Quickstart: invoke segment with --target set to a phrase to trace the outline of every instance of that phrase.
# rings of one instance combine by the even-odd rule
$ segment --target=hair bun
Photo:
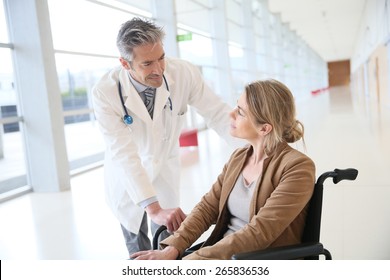
[[[299,140],[303,137],[304,132],[304,128],[302,123],[300,121],[296,120],[295,119],[293,123],[284,133],[284,139],[289,143],[293,143]]]

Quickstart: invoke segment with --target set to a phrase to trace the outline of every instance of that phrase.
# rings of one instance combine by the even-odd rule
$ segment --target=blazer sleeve
[[[209,229],[211,225],[215,224],[219,215],[219,207],[222,188],[225,175],[228,164],[226,164],[223,169],[222,173],[218,177],[209,192],[204,195],[199,203],[194,208],[184,221],[176,232],[171,236],[164,240],[160,243],[161,247],[172,246],[179,250],[180,254],[182,255],[184,251],[192,245],[203,233]]]

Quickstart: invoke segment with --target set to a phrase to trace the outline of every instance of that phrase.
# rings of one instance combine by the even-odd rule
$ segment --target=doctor
[[[104,136],[106,146],[105,159],[105,183],[106,201],[121,225],[129,254],[142,250],[149,250],[151,246],[148,236],[147,215],[151,220],[152,233],[161,225],[166,225],[170,232],[176,231],[186,216],[179,207],[180,166],[179,149],[179,136],[185,120],[188,105],[193,106],[205,119],[208,125],[235,147],[242,146],[241,142],[234,142],[229,133],[229,112],[231,108],[220,100],[205,83],[198,68],[187,62],[177,59],[166,59],[163,46],[164,30],[149,21],[135,18],[122,25],[117,37],[117,44],[121,57],[119,58],[121,66],[112,70],[102,77],[93,89],[93,100],[95,115]]]

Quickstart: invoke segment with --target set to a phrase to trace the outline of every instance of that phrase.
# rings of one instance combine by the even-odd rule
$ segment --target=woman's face
[[[230,134],[235,137],[244,139],[249,140],[257,138],[259,134],[258,133],[255,126],[250,118],[249,112],[246,100],[246,93],[244,92],[240,97],[237,102],[237,106],[235,108],[230,114],[231,123],[230,128]]]

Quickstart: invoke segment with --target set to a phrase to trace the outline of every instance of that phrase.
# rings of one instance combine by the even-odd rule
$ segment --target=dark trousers
[[[121,225],[122,230],[127,248],[130,256],[133,253],[140,251],[151,250],[152,248],[151,242],[148,233],[148,222],[147,215],[145,212],[144,214],[138,234],[134,234]],[[152,236],[160,226],[151,221],[151,228]],[[163,232],[160,236],[160,241],[166,238],[170,235],[166,232]]]

